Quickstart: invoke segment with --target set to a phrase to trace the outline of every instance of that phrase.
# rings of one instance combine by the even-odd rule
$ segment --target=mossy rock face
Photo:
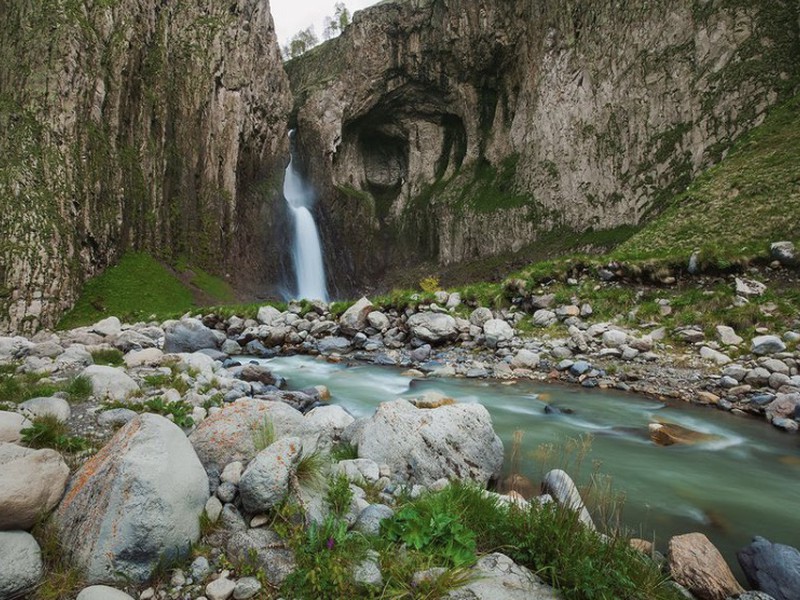
[[[213,273],[253,271],[275,277],[278,249],[268,243],[280,197],[274,187],[263,184],[279,176],[287,149],[285,134],[290,98],[269,11],[259,2],[249,0],[233,7],[219,0],[168,3],[103,0],[88,8],[83,2],[61,0],[33,3],[13,0],[5,9],[0,31],[0,81],[4,82],[0,105],[0,122],[8,133],[0,142],[4,160],[0,168],[0,221],[4,235],[0,245],[0,286],[10,292],[0,296],[0,330],[27,331],[54,324],[61,313],[72,304],[84,279],[101,271],[129,249],[145,249],[168,261],[191,255],[193,264]]]
[[[343,35],[286,64],[295,98],[296,120],[308,171],[320,195],[320,212],[328,218],[326,247],[334,249],[336,278],[369,284],[386,271],[422,261],[445,265],[516,252],[556,231],[612,230],[622,226],[640,227],[663,211],[700,173],[721,160],[736,140],[762,122],[770,108],[793,95],[800,81],[800,22],[796,3],[739,0],[617,3],[609,1],[565,4],[554,0],[475,3],[458,0],[447,3],[383,3],[362,11]],[[357,57],[359,68],[349,68],[349,57]],[[364,252],[366,241],[381,251]]]

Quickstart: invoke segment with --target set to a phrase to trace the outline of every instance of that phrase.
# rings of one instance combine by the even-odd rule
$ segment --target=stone
[[[408,400],[418,408],[427,409],[432,409],[454,404],[455,400],[435,390],[431,390],[424,393],[417,398]]]
[[[193,580],[199,583],[201,582],[212,573],[212,568],[208,560],[205,556],[199,556],[191,563],[189,571]]]
[[[242,475],[239,485],[239,491],[243,506],[250,513],[259,513],[268,511],[282,502],[289,493],[289,481],[294,469],[302,454],[302,443],[300,439],[295,437],[288,437],[277,441],[256,455]]]
[[[275,325],[282,315],[281,311],[270,305],[266,305],[259,308],[257,315],[257,321],[262,324],[270,327]]]
[[[105,337],[111,337],[119,335],[122,331],[122,326],[120,321],[116,316],[111,316],[96,323],[89,328],[90,332],[98,334]]]
[[[603,345],[609,348],[619,348],[625,345],[628,340],[628,335],[622,331],[612,329],[605,332],[602,337],[602,341]]]
[[[359,515],[353,527],[353,529],[365,535],[372,536],[376,536],[380,535],[381,523],[385,520],[390,518],[394,515],[394,511],[388,506],[381,504],[372,504],[363,510]]]
[[[223,504],[217,496],[210,496],[204,507],[204,511],[209,520],[212,524],[217,522],[220,518],[223,508]]]
[[[257,382],[262,383],[265,385],[275,385],[277,381],[269,368],[261,365],[248,364],[244,366],[238,374],[238,378],[244,381],[251,382]]]
[[[339,319],[339,325],[342,332],[346,335],[353,336],[367,328],[369,314],[374,311],[374,306],[367,298],[363,297],[358,301],[345,311]]]
[[[718,338],[723,345],[730,346],[738,346],[744,342],[743,338],[737,335],[732,327],[722,325],[716,326],[716,329]]]
[[[323,355],[336,354],[342,354],[348,352],[352,347],[351,343],[347,338],[341,337],[329,337],[323,339],[318,342],[317,347],[318,351]]]
[[[126,367],[130,369],[145,366],[154,367],[160,365],[164,356],[163,352],[157,348],[149,348],[138,351],[133,351],[129,352],[123,357]]]
[[[78,595],[76,600],[134,600],[131,596],[124,592],[108,586],[99,585],[84,588]]]
[[[470,314],[469,321],[471,325],[482,328],[486,322],[494,318],[491,310],[487,308],[483,307],[478,307]]]
[[[725,600],[730,596],[744,591],[735,578],[723,558],[706,536],[699,532],[674,537],[670,540],[667,559],[671,577],[700,600]]]
[[[361,458],[360,459],[346,460],[341,461],[334,466],[334,474],[340,473],[346,476],[349,481],[358,485],[363,485],[365,482],[370,483],[376,483],[380,477],[379,465],[371,459]]]
[[[792,393],[790,394],[778,394],[772,402],[765,407],[765,413],[768,420],[772,421],[777,418],[792,418],[795,414],[795,412],[800,405],[800,393]]]
[[[253,459],[257,453],[255,442],[259,429],[266,427],[272,429],[275,439],[298,434],[303,430],[303,416],[299,411],[282,402],[269,401],[244,398],[226,406],[219,412],[210,416],[199,425],[189,438],[205,468],[219,472],[227,465],[236,461],[247,462]]]
[[[745,376],[744,382],[755,387],[766,385],[768,383],[771,373],[766,369],[762,367],[757,367],[757,368],[749,370]]]
[[[62,497],[69,478],[69,468],[58,452],[50,449],[35,450],[8,443],[0,443],[0,530],[30,530],[37,521],[54,509]]]
[[[587,509],[574,482],[568,474],[562,470],[556,469],[548,472],[545,476],[542,483],[542,493],[550,495],[558,504],[578,513],[580,521],[586,526],[592,529],[596,528]]]
[[[540,361],[540,355],[532,351],[525,349],[523,349],[518,351],[511,361],[511,367],[514,369],[528,369],[533,370],[537,369]]]
[[[275,532],[266,528],[259,528],[240,531],[233,533],[227,541],[226,548],[229,558],[243,563],[255,569],[263,569],[268,582],[278,588],[283,582],[296,568],[296,564],[293,552],[287,548],[284,540]]]
[[[62,398],[56,397],[34,398],[24,402],[19,405],[20,412],[28,416],[31,420],[37,417],[52,416],[62,423],[68,421],[71,415],[71,411],[69,403]]]
[[[457,404],[429,410],[418,409],[403,399],[382,403],[372,416],[359,422],[350,443],[358,447],[359,457],[367,457],[380,464],[387,464],[394,475],[412,484],[429,485],[442,478],[468,480],[483,486],[499,476],[503,461],[503,446],[493,429],[490,415],[484,407],[478,404]]]
[[[490,348],[494,348],[503,343],[511,341],[514,336],[514,329],[505,320],[495,319],[491,319],[484,324],[483,327],[486,345]]]
[[[175,354],[180,353],[193,353],[206,348],[218,348],[218,342],[214,332],[197,319],[189,318],[179,321],[175,321],[165,327],[165,339],[163,349],[165,353]]]
[[[0,532],[0,599],[7,600],[28,597],[44,574],[44,569],[39,545],[30,534],[20,531]]]
[[[382,312],[378,311],[372,311],[367,316],[367,321],[369,326],[380,332],[388,330],[390,325],[389,319]]]
[[[735,278],[735,290],[737,295],[744,297],[757,297],[761,296],[766,292],[767,286],[762,283],[757,281],[739,278]]]
[[[413,336],[425,342],[435,345],[454,340],[458,335],[458,330],[456,322],[454,318],[447,314],[427,312],[413,314],[408,320],[407,324]]]
[[[237,486],[231,483],[227,482],[222,482],[217,488],[215,493],[218,499],[224,504],[228,503],[232,503],[236,495],[237,491]]]
[[[359,585],[371,587],[378,587],[382,585],[383,581],[382,575],[380,569],[380,556],[378,552],[374,550],[368,550],[364,559],[353,568],[353,580]]]
[[[773,543],[766,539],[756,536],[752,543],[737,553],[738,560],[750,585],[757,589],[770,595],[776,600],[797,600],[800,596],[800,551],[796,548],[786,545]]]
[[[771,244],[770,249],[772,259],[778,261],[782,266],[791,267],[798,265],[798,259],[795,246],[791,241],[782,241]]]
[[[156,349],[158,342],[158,338],[154,338],[143,334],[133,330],[126,330],[111,340],[112,345],[124,353],[146,349]]]
[[[163,559],[183,557],[199,536],[199,519],[209,495],[208,477],[184,433],[174,423],[158,415],[144,413],[120,429],[102,449],[76,472],[54,517],[61,543],[71,561],[84,571],[88,583],[110,583],[122,576],[138,583],[146,581]]]
[[[756,591],[749,591],[741,594],[735,595],[728,598],[728,600],[777,600],[769,595],[765,593]]]
[[[138,416],[138,413],[130,409],[120,408],[118,409],[112,409],[100,412],[97,415],[98,424],[104,427],[117,427],[122,426]]]
[[[657,423],[650,423],[648,427],[650,438],[656,444],[661,446],[682,445],[692,445],[717,440],[718,436],[695,431],[683,426],[672,423],[659,422]]]
[[[220,480],[223,482],[228,482],[234,485],[238,485],[244,469],[243,463],[239,461],[235,461],[228,464],[223,470],[220,476]]]
[[[205,589],[205,593],[209,600],[227,600],[231,598],[236,587],[236,583],[226,577],[220,577],[207,585]]]
[[[25,416],[18,413],[0,410],[0,443],[15,443],[21,441],[22,438],[21,431],[32,426],[32,424]]]
[[[254,577],[242,577],[241,579],[237,580],[233,595],[234,600],[248,600],[256,596],[260,592],[262,587],[260,582]]]
[[[449,600],[559,600],[562,596],[526,568],[517,564],[507,556],[500,553],[493,553],[480,558],[475,566],[470,571],[471,579],[466,585],[450,592],[443,597]]]
[[[533,321],[536,326],[543,327],[547,327],[553,324],[557,321],[557,317],[555,313],[549,310],[545,309],[538,309],[533,315]]]
[[[751,352],[757,355],[764,355],[780,353],[786,351],[786,345],[778,336],[770,335],[764,335],[753,338],[751,345]]]
[[[336,405],[329,406],[319,406],[313,409],[306,414],[303,421],[303,427],[305,435],[310,440],[311,436],[316,436],[316,451],[329,452],[335,442],[339,440],[345,429],[353,423],[354,419],[342,406]]]
[[[705,360],[711,361],[720,366],[726,365],[732,362],[732,359],[728,356],[718,351],[703,345],[700,350],[700,356]]]
[[[94,396],[100,399],[109,399],[115,401],[125,401],[130,397],[140,392],[139,386],[124,370],[114,367],[95,365],[91,365],[83,370],[81,375],[88,378],[91,382]]]

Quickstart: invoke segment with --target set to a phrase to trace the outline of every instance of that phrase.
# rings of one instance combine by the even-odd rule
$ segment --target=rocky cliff
[[[279,228],[280,175],[288,148],[285,128],[291,102],[267,0],[209,0],[166,2],[156,0],[11,0],[0,5],[0,294],[0,329],[27,331],[54,324],[59,314],[71,305],[82,281],[105,268],[127,249],[147,250],[167,260],[184,257],[219,274],[246,273],[249,285],[278,280],[277,251],[270,232]]]
[[[596,230],[643,222],[701,171],[719,160],[737,137],[759,123],[769,107],[798,88],[800,47],[798,2],[785,0],[668,0],[622,2],[607,0],[394,0],[357,13],[344,35],[287,64],[307,171],[321,195],[320,210],[330,265],[346,285],[358,286],[393,266],[431,259],[447,264],[519,249],[552,229]]]

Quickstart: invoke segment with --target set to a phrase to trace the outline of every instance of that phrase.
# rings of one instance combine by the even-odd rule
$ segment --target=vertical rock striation
[[[517,250],[552,229],[604,229],[642,222],[700,172],[720,159],[736,138],[759,123],[769,107],[798,89],[798,3],[785,0],[578,1],[534,0],[394,0],[359,12],[343,35],[287,64],[307,171],[320,192],[325,235],[338,279],[357,285],[393,266],[428,258],[446,264]]]
[[[267,266],[275,263],[269,232],[275,227],[280,197],[280,179],[287,148],[284,129],[291,102],[267,0],[210,0],[163,2],[156,0],[11,0],[0,5],[0,240],[0,330],[29,331],[54,324],[62,311],[71,305],[82,281],[111,264],[127,249],[147,250],[167,260],[187,255],[194,262],[224,276],[235,262],[238,272],[260,273],[265,280],[278,278]]]

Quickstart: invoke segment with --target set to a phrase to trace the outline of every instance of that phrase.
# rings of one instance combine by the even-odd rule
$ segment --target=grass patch
[[[129,409],[139,413],[149,413],[158,414],[166,417],[171,416],[174,423],[180,427],[186,429],[194,426],[194,420],[191,415],[194,407],[190,404],[182,400],[170,402],[166,401],[163,397],[155,397],[140,403],[134,402],[106,402],[102,405],[103,410],[107,410],[123,408]]]
[[[0,402],[5,402],[13,404],[18,404],[34,398],[45,397],[51,397],[60,392],[65,392],[69,395],[68,400],[72,402],[84,402],[92,395],[92,385],[89,379],[80,375],[68,380],[56,381],[50,380],[44,374],[34,373],[17,374],[9,369],[0,373]]]
[[[124,365],[123,354],[120,350],[113,349],[108,349],[94,350],[91,354],[95,364],[98,365],[118,367]]]
[[[258,424],[255,425],[253,431],[253,441],[256,452],[260,452],[273,444],[276,439],[275,428],[270,418],[265,416],[263,420]]]
[[[86,438],[70,435],[68,427],[54,416],[50,415],[33,418],[32,426],[21,431],[22,441],[26,446],[33,448],[50,448],[67,453],[78,453],[91,448],[91,444]]]
[[[32,594],[31,600],[62,600],[66,598],[74,598],[85,586],[83,573],[67,561],[67,549],[62,547],[54,522],[51,520],[38,523],[31,532],[36,539],[41,549],[41,554],[44,565],[44,575],[41,581]]]
[[[326,494],[326,502],[334,515],[341,517],[348,511],[353,498],[353,492],[350,486],[350,482],[345,474],[341,473],[329,479]]]

